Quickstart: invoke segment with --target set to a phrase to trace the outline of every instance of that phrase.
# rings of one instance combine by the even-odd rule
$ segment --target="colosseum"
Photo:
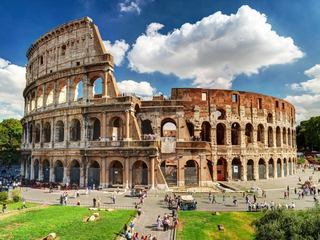
[[[272,178],[283,178],[296,172],[295,109],[293,105],[281,99],[256,93],[242,91],[195,88],[172,88],[170,98],[155,96],[150,100],[145,100],[136,96],[119,92],[114,75],[113,56],[109,54],[104,45],[97,27],[90,18],[86,17],[62,25],[45,34],[32,44],[27,53],[26,86],[23,93],[25,100],[25,113],[22,121],[24,132],[23,136],[21,172],[25,179],[74,185],[82,187],[117,187],[130,188],[138,185],[153,188],[163,188],[209,187],[217,182],[238,180],[247,181]]]

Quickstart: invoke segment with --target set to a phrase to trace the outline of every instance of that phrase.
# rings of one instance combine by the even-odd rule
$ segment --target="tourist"
[[[131,240],[132,238],[132,234],[130,230],[127,231],[129,232],[127,232],[125,237],[126,237],[127,240]]]
[[[136,233],[138,232],[134,233],[133,238],[133,240],[139,240],[138,233]]]
[[[159,214],[156,221],[157,229],[158,230],[160,230],[161,226],[161,218]]]
[[[63,194],[61,194],[60,197],[60,205],[63,205],[64,199]]]
[[[216,198],[214,194],[212,196],[212,204],[214,203],[218,203],[216,201]]]
[[[5,212],[7,208],[7,207],[6,203],[3,203],[2,208],[2,213],[6,213]]]
[[[111,198],[112,199],[112,203],[115,204],[116,204],[116,198],[114,194],[113,194]]]
[[[208,195],[209,204],[211,201],[212,203],[212,195],[211,190]]]
[[[137,212],[139,218],[142,213],[142,211],[141,207],[138,207]]]
[[[80,200],[77,201],[77,206],[80,206]]]
[[[93,208],[96,208],[96,200],[97,202],[96,198],[93,198]]]
[[[134,227],[135,225],[133,221],[131,221],[129,225],[130,228],[133,233],[134,231]]]
[[[223,194],[222,199],[224,206],[225,204],[225,195]]]
[[[21,209],[27,208],[26,203],[27,202],[23,199],[22,205]]]

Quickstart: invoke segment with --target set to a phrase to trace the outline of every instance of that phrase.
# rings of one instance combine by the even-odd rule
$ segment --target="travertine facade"
[[[41,37],[28,49],[27,84],[24,91],[25,105],[25,115],[22,121],[24,128],[23,145],[22,172],[25,178],[73,184],[83,186],[92,185],[105,187],[112,186],[131,187],[137,185],[147,185],[151,187],[183,186],[209,186],[216,181],[239,180],[248,180],[283,177],[295,173],[296,156],[295,133],[295,109],[291,104],[281,99],[254,93],[228,90],[200,89],[172,89],[171,98],[166,100],[161,96],[155,96],[151,101],[144,101],[134,96],[125,96],[119,92],[114,76],[113,58],[105,49],[98,30],[90,18],[83,18],[60,26]]]

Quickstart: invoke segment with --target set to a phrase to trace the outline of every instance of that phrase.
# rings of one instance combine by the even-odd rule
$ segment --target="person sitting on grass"
[[[7,207],[6,203],[3,203],[2,208],[2,213],[6,213],[5,212],[7,208]]]

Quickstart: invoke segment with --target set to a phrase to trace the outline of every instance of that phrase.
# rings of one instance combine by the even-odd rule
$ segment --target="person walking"
[[[93,208],[96,208],[96,200],[97,202],[96,198],[93,198]]]
[[[161,226],[161,218],[159,214],[156,221],[157,229],[158,230],[160,230]]]
[[[214,194],[212,196],[212,204],[214,203],[218,203],[216,201],[216,198]]]

